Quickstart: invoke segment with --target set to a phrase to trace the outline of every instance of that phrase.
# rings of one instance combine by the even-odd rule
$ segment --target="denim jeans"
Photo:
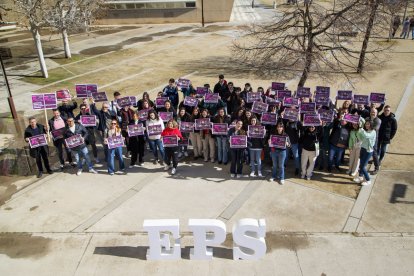
[[[359,176],[364,176],[367,181],[371,180],[370,179],[370,177],[366,167],[367,167],[368,162],[372,156],[373,154],[373,152],[366,152],[368,151],[364,148],[361,148],[360,155],[360,163],[359,172]]]
[[[216,137],[218,152],[218,162],[227,163],[228,161],[228,138],[225,136],[220,136]]]
[[[149,139],[148,141],[153,153],[156,160],[158,160],[158,152],[157,148],[159,149],[161,156],[162,160],[166,159],[165,158],[165,153],[163,145],[161,139],[154,139],[156,140]]]
[[[262,149],[249,149],[250,155],[250,162],[251,172],[255,172],[255,162],[257,165],[257,171],[258,173],[261,172],[261,155]]]
[[[281,180],[284,180],[284,164],[286,157],[286,150],[274,150],[276,151],[271,151],[270,154],[272,161],[273,164],[272,169],[272,178],[275,179],[277,178]]]
[[[385,155],[385,154],[387,151],[389,144],[386,144],[382,142],[378,142],[377,150],[379,158],[379,163],[380,165],[382,161]]]
[[[85,160],[89,170],[93,168],[93,166],[92,164],[89,156],[87,147],[86,146],[84,147],[73,151],[75,159],[77,163],[78,169],[82,170],[83,164],[82,166],[82,161],[79,155],[83,155],[82,156]]]
[[[300,163],[299,148],[299,144],[291,144],[291,148],[286,150],[290,151],[286,153],[288,157],[290,152],[291,151],[294,157],[295,169],[299,169],[300,167]],[[285,160],[285,164],[286,166],[289,158],[286,158]]]
[[[108,149],[108,158],[107,162],[108,166],[108,173],[113,173],[115,172],[114,161],[114,156],[116,155],[119,161],[119,169],[122,170],[125,168],[125,167],[122,155],[122,147],[118,147],[113,149]]]
[[[341,166],[340,165],[341,159],[344,152],[344,148],[338,147],[334,145],[330,144],[329,154],[328,165],[328,169],[331,169],[333,165],[334,165],[337,167]],[[332,163],[334,163],[334,156],[335,158],[335,164]]]

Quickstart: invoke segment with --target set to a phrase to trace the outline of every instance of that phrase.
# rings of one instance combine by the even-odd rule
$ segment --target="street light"
[[[202,21],[202,27],[204,27],[204,0],[201,0],[201,7]]]

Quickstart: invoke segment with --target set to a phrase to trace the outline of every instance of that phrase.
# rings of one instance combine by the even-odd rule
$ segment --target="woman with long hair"
[[[376,139],[376,132],[373,128],[371,121],[366,121],[363,129],[362,127],[358,133],[358,138],[362,141],[360,155],[359,176],[355,177],[354,181],[361,184],[363,186],[370,185],[371,183],[369,174],[366,167],[367,167],[368,162],[373,155],[374,147]],[[365,176],[365,181],[363,180]]]
[[[200,130],[194,130],[194,132],[191,132],[190,135],[190,140],[193,147],[194,159],[195,160],[197,160],[203,153],[203,146],[200,133]],[[191,122],[195,122],[195,120],[200,118],[200,114],[198,106],[193,109],[192,115],[190,116],[190,120]]]
[[[191,115],[186,112],[186,108],[185,107],[181,107],[179,110],[177,117],[177,121],[178,125],[180,122],[190,122],[191,120]],[[184,155],[186,157],[188,157],[187,145],[183,146],[180,146],[178,152],[178,158],[180,158]],[[183,138],[186,138],[188,141],[189,135],[189,133],[182,133]]]
[[[118,146],[118,147],[110,149],[108,147],[108,151],[107,158],[108,172],[110,175],[114,175],[115,171],[114,162],[114,158],[116,155],[119,161],[119,169],[123,171],[125,170],[125,166],[122,154],[122,146]],[[106,129],[105,134],[105,138],[104,143],[108,145],[108,138],[111,137],[122,137],[121,129],[118,125],[118,123],[117,119],[112,119],[111,124],[109,129]]]
[[[215,141],[212,135],[211,129],[202,129],[204,130],[200,130],[200,133],[201,139],[203,143],[203,150],[204,162],[208,162],[210,156],[210,159],[213,164],[215,161]],[[203,109],[201,113],[200,119],[201,118],[210,118],[210,115],[208,110],[207,109]]]
[[[254,138],[250,137],[249,139],[248,137],[248,146],[250,157],[250,165],[251,171],[250,175],[251,177],[255,177],[256,168],[257,166],[257,175],[258,177],[262,177],[261,166],[261,154],[265,144],[264,139],[265,138]],[[260,123],[256,117],[251,117],[249,125],[252,126],[260,126]]]
[[[270,179],[271,182],[279,179],[280,186],[284,184],[285,174],[284,169],[284,165],[286,157],[286,148],[290,146],[289,138],[285,131],[283,123],[280,122],[276,124],[276,128],[272,129],[270,134],[285,137],[286,143],[283,145],[277,147],[271,143],[271,139],[269,139],[270,154],[272,161],[272,176]]]
[[[163,163],[165,156],[164,148],[161,139],[161,133],[163,129],[164,131],[164,125],[163,121],[159,118],[157,113],[153,110],[148,111],[148,118],[146,122],[146,125],[148,137],[148,141],[154,155],[154,164],[155,164],[160,161],[160,164],[164,164]],[[160,152],[161,156],[161,160],[158,159],[158,149]],[[157,129],[156,133],[153,129]]]
[[[242,177],[242,173],[244,158],[244,153],[245,149],[243,148],[230,148],[231,156],[231,165],[230,169],[231,177],[241,178]],[[229,139],[231,139],[231,136],[236,135],[246,135],[246,131],[242,128],[243,126],[243,121],[239,120],[237,120],[235,127],[230,129],[228,132]]]
[[[165,151],[165,166],[164,170],[168,171],[168,169],[172,168],[171,173],[173,176],[176,172],[176,171],[178,164],[178,159],[177,155],[178,151],[178,146],[166,146],[164,147]],[[167,122],[167,124],[166,128],[162,131],[161,135],[162,137],[167,136],[176,136],[178,141],[179,140],[183,138],[180,131],[179,131],[177,122],[172,119]],[[172,161],[173,164],[171,164],[171,159]]]

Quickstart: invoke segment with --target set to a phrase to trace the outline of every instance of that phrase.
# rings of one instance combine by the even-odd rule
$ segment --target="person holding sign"
[[[316,160],[319,153],[319,142],[321,139],[321,131],[314,126],[306,127],[300,137],[300,143],[302,147],[301,162],[301,178],[304,179],[306,175],[306,180],[310,180],[312,175]]]
[[[127,150],[131,152],[131,160],[130,167],[142,166],[144,162],[143,158],[144,154],[145,146],[145,133],[141,134],[143,135],[131,136],[129,133],[129,142]],[[130,125],[136,125],[140,124],[139,117],[137,113],[134,113],[133,118],[133,119],[130,123]],[[138,159],[138,166],[136,163]]]
[[[187,113],[185,108],[183,107],[181,107],[177,116],[177,121],[178,125],[180,122],[190,122],[191,118],[190,114]],[[188,157],[187,145],[183,146],[180,146],[178,156],[178,158],[180,158],[184,155],[186,157]],[[182,133],[183,137],[188,139],[189,135],[188,133]]]
[[[264,139],[265,131],[263,128],[263,137],[258,137],[261,135],[253,135],[249,127],[248,137],[249,135],[248,142],[248,146],[250,157],[250,166],[251,170],[250,177],[255,177],[256,166],[257,168],[257,174],[258,178],[263,176],[261,170],[262,165],[261,164],[261,154],[264,147]],[[251,117],[249,125],[254,127],[257,126],[261,126],[260,123],[256,117]]]
[[[81,154],[85,160],[90,172],[96,174],[98,173],[93,169],[93,166],[89,156],[87,147],[86,147],[85,143],[81,144],[69,149],[74,153],[74,154],[76,162],[77,162],[78,170],[76,174],[79,176],[82,172],[83,163],[79,155]],[[76,135],[80,135],[82,138],[83,142],[84,142],[86,141],[88,136],[88,132],[85,127],[79,124],[75,123],[74,118],[68,118],[67,123],[68,123],[68,127],[66,132],[65,135],[66,139]]]
[[[243,165],[244,159],[244,155],[245,149],[243,148],[230,148],[231,156],[231,165],[230,169],[231,177],[241,178],[242,176]],[[231,139],[231,136],[236,135],[246,135],[246,131],[241,127],[243,127],[243,123],[241,120],[237,120],[235,127],[230,129],[228,132],[229,139]]]
[[[152,107],[150,108],[154,107],[154,102],[151,101],[149,96],[148,92],[144,92],[142,98],[143,99],[138,100],[137,105],[138,110],[147,109],[150,107]],[[148,106],[150,106],[146,108],[143,106],[144,101],[148,102]]]
[[[131,106],[126,106],[122,108],[119,113],[121,117],[121,132],[123,137],[124,137],[127,149],[126,152],[126,156],[128,159],[129,155],[129,137],[127,132],[127,128],[129,124],[133,121],[135,112],[133,112],[135,111],[129,107]]]
[[[61,136],[53,139],[53,143],[57,150],[60,163],[60,169],[63,170],[64,168],[65,163],[63,155],[63,151],[65,148],[67,159],[67,161],[73,165],[73,166],[77,166],[75,162],[73,162],[71,152],[66,148],[65,143],[63,135]],[[67,119],[62,117],[60,111],[57,109],[53,109],[53,116],[48,122],[50,131],[53,133],[56,130],[63,129],[63,133],[67,131],[65,130],[67,126],[66,120]]]
[[[60,113],[63,118],[69,118],[69,117],[73,118],[75,117],[73,112],[77,107],[77,103],[74,98],[73,100],[72,98],[72,103],[70,104],[68,99],[63,99],[62,101],[62,105],[59,106],[58,109]]]
[[[350,129],[348,123],[344,119],[344,111],[340,109],[335,119],[334,119],[332,127],[332,131],[329,138],[330,147],[329,151],[328,168],[328,172],[332,172],[332,168],[334,165],[336,169],[339,173],[341,171],[340,166],[340,162],[345,150],[348,146],[349,137]]]
[[[218,163],[221,164],[227,165],[228,161],[228,138],[226,134],[214,134],[217,143],[218,159]],[[213,123],[218,124],[225,124],[229,125],[231,124],[231,120],[229,116],[225,114],[225,110],[224,108],[220,108],[219,110],[218,108],[218,113],[213,119]],[[227,129],[226,132],[227,134]]]
[[[284,165],[286,157],[286,147],[290,147],[289,136],[286,134],[284,126],[282,122],[278,122],[276,126],[276,130],[272,129],[271,134],[269,141],[270,154],[272,161],[272,176],[269,181],[271,182],[279,179],[281,185],[283,185],[285,181],[284,182],[285,176]],[[278,139],[281,143],[274,144],[272,140],[272,135],[279,136]]]
[[[112,176],[115,172],[114,158],[116,155],[119,161],[119,168],[121,171],[125,171],[125,166],[122,154],[122,145],[112,145],[111,147],[109,139],[112,138],[116,138],[121,137],[122,140],[123,138],[121,133],[121,129],[119,128],[117,119],[112,119],[110,128],[105,131],[105,138],[104,142],[108,147],[108,155],[107,153],[108,158],[107,162],[108,166],[108,173]]]
[[[156,114],[155,110],[150,110],[148,113],[148,119],[146,122],[147,131],[148,137],[148,141],[153,153],[155,158],[154,160],[154,164],[155,164],[159,161],[158,156],[158,148],[159,150],[162,158],[160,162],[162,164],[165,158],[165,153],[163,145],[161,139],[161,134],[163,129],[164,131],[164,125],[163,121],[159,118],[157,112]]]
[[[190,140],[193,147],[194,160],[197,160],[203,153],[203,146],[201,138],[201,133],[200,135],[201,130],[194,130],[194,132],[191,132],[190,135]],[[200,118],[199,109],[198,107],[195,107],[191,116],[190,119],[191,122],[196,122],[194,121]]]
[[[168,170],[168,169],[172,168],[171,173],[173,176],[176,172],[178,163],[178,156],[177,158],[178,150],[178,145],[168,146],[169,145],[164,145],[165,153],[165,166],[164,170]],[[162,131],[161,135],[162,137],[169,136],[176,136],[177,138],[177,143],[179,140],[184,138],[178,128],[178,123],[174,120],[172,119],[167,122],[167,127]],[[171,164],[171,158],[172,159],[172,163],[174,164]]]
[[[369,161],[373,154],[374,148],[375,142],[376,144],[377,134],[373,128],[372,121],[367,120],[369,121],[365,121],[364,128],[361,128],[358,134],[358,138],[362,141],[360,155],[359,175],[352,180],[357,183],[361,183],[362,186],[370,185],[371,183],[369,174],[367,170],[368,161]],[[363,176],[365,177],[365,182],[363,177]]]
[[[84,142],[88,145],[91,145],[94,158],[96,163],[100,163],[100,161],[98,158],[98,152],[96,144],[96,140],[95,135],[96,125],[94,126],[85,126],[85,127],[88,132],[88,139]],[[87,116],[91,115],[87,110],[87,105],[85,104],[80,104],[80,113],[74,118],[77,122],[81,123],[81,116]]]
[[[49,174],[54,174],[50,167],[48,157],[49,149],[47,145],[42,145],[44,146],[31,147],[29,152],[31,157],[36,159],[36,163],[38,170],[37,178],[42,177],[43,172],[42,159],[44,165],[46,169]],[[25,129],[24,136],[25,141],[28,142],[30,141],[30,137],[47,134],[46,129],[43,125],[37,123],[36,119],[33,117],[29,117],[29,126]]]
[[[209,156],[212,163],[216,162],[215,161],[215,141],[212,135],[211,128],[207,129],[201,129],[200,131],[200,135],[203,145],[203,149],[204,161],[208,163]],[[210,118],[210,115],[207,109],[203,109],[201,113],[200,119]]]

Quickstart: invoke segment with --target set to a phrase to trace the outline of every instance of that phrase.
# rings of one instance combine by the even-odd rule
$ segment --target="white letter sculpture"
[[[147,260],[152,260],[181,259],[181,251],[179,229],[179,219],[163,219],[161,220],[144,220],[143,227],[148,233],[149,241],[149,248],[147,251]],[[175,240],[173,247],[171,247],[170,240],[170,235],[167,233],[160,233],[163,232],[170,232]]]
[[[232,230],[234,244],[233,247],[233,259],[236,260],[240,259],[249,260],[257,260],[264,256],[266,252],[266,244],[264,239],[266,232],[266,224],[264,219],[259,220],[246,218],[238,221],[233,227],[233,232]]]
[[[193,232],[194,240],[194,248],[190,249],[190,260],[211,260],[213,256],[213,249],[206,246],[219,245],[225,241],[226,235],[226,226],[222,221],[214,219],[189,219],[189,229]]]

